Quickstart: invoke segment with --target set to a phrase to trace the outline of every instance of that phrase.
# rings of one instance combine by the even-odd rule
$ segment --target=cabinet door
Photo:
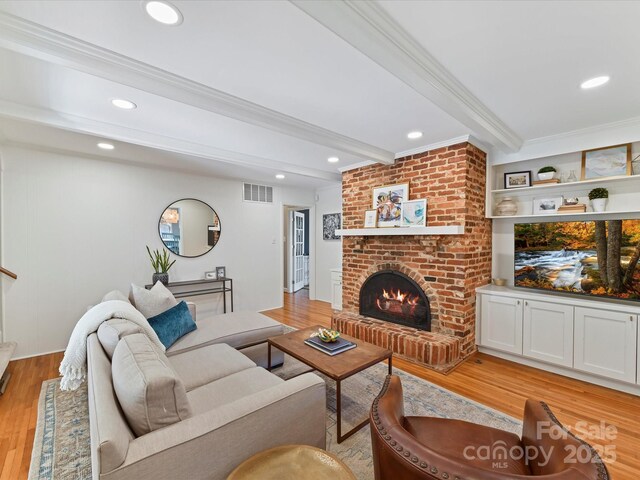
[[[332,275],[332,280],[331,284],[332,288],[332,309],[337,310],[342,310],[342,275],[334,272]]]
[[[523,309],[521,300],[508,297],[495,296],[491,295],[482,295],[480,339],[481,345],[503,351],[516,354],[522,354],[522,331]]]
[[[575,327],[574,368],[587,372],[597,374],[609,378],[634,383],[636,379],[636,366],[637,316],[625,313],[575,307]]]
[[[553,303],[525,300],[524,305],[523,336],[523,354],[528,357],[559,365],[573,367],[573,351],[574,307]]]

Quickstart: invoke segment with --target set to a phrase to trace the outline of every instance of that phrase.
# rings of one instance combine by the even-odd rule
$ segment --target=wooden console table
[[[220,279],[204,279],[175,282],[170,282],[166,285],[176,298],[222,293],[223,297],[223,312],[227,314],[227,292],[230,296],[230,308],[233,313],[233,280],[230,278],[222,278]],[[144,287],[149,289],[154,285],[150,284]]]

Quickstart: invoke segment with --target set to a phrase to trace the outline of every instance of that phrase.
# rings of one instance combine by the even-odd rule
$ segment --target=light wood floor
[[[447,376],[399,359],[394,361],[394,366],[517,418],[521,418],[525,399],[530,397],[545,400],[564,425],[573,426],[581,420],[596,426],[602,421],[615,426],[618,431],[617,439],[598,442],[604,445],[615,445],[617,460],[609,464],[609,470],[615,480],[640,480],[640,398],[516,364],[478,353]],[[56,377],[62,354],[52,354],[11,362],[8,369],[13,375],[6,392],[0,399],[0,480],[27,479],[36,420],[40,386],[43,380]],[[306,290],[292,295],[285,295],[284,308],[264,312],[270,317],[297,328],[318,324],[329,326],[331,313],[330,305],[324,302],[309,301]]]

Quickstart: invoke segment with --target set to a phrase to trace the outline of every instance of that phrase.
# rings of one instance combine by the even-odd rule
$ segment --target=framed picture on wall
[[[427,203],[427,199],[415,200],[402,202],[401,209],[401,226],[405,227],[426,226]]]
[[[364,216],[364,228],[376,228],[377,224],[377,210],[373,209],[371,210],[366,210]]]
[[[335,230],[340,229],[341,223],[341,213],[335,213],[331,214],[323,214],[323,240],[339,240],[340,236],[336,235]]]
[[[400,226],[401,216],[401,203],[409,199],[409,183],[402,184],[388,185],[373,188],[372,193],[372,207],[377,210],[377,227],[393,227]]]

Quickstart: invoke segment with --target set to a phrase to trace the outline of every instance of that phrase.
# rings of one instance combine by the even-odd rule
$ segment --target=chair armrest
[[[196,314],[196,304],[193,302],[186,302],[189,311],[195,323],[196,321],[197,323]]]
[[[307,373],[270,388],[132,440],[124,464],[105,477],[111,479],[150,478],[192,478],[225,479],[235,467],[256,453],[279,445],[292,444],[304,444],[325,448],[326,387],[324,381],[315,374]]]

